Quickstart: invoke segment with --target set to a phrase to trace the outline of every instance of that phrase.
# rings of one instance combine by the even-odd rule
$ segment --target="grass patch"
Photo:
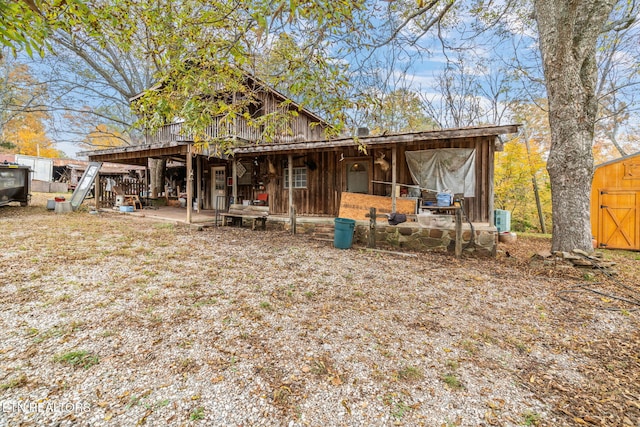
[[[464,388],[461,382],[458,378],[454,373],[448,373],[443,375],[442,374],[442,379],[445,384],[452,389],[457,390],[463,389]]]
[[[526,426],[535,426],[539,425],[540,421],[540,415],[532,411],[526,411],[522,414],[523,420],[523,424]]]
[[[262,301],[260,304],[260,308],[267,310],[272,310],[272,306],[269,302],[265,301]]]
[[[204,408],[202,407],[198,407],[194,409],[193,409],[191,413],[190,412],[189,420],[191,421],[195,421],[200,420],[204,418]]]
[[[99,363],[99,358],[98,356],[84,350],[79,350],[77,351],[72,351],[62,354],[54,356],[54,361],[68,364],[75,367],[83,367],[85,370]]]
[[[397,372],[396,376],[399,380],[408,381],[413,381],[421,379],[424,375],[422,371],[418,368],[413,366],[406,366]]]
[[[12,379],[5,383],[0,384],[0,390],[6,390],[23,386],[27,383],[27,378],[25,374],[22,374],[17,377]]]

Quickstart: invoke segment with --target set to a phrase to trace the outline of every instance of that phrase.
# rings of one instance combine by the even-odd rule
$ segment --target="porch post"
[[[233,203],[236,204],[238,203],[238,193],[237,172],[237,160],[234,158],[232,162],[232,195]]]
[[[391,166],[392,170],[392,193],[391,191],[392,199],[392,212],[396,212],[396,199],[398,195],[396,193],[397,171],[397,146],[393,144],[392,151],[392,162]]]
[[[186,205],[187,211],[187,215],[186,219],[187,225],[191,223],[193,203],[192,201],[193,195],[193,170],[191,148],[191,144],[188,144],[187,147],[186,161],[186,165],[187,171],[186,170],[187,180],[187,201]]]
[[[196,156],[197,178],[197,184],[196,189],[197,187],[196,197],[198,201],[197,206],[197,211],[200,211],[203,204],[202,191],[202,156]]]
[[[288,186],[289,190],[288,194],[289,210],[290,228],[292,234],[295,234],[295,208],[293,204],[293,158],[292,154],[288,154]]]
[[[100,208],[101,188],[100,177],[99,170],[95,178],[94,189],[95,205],[95,209],[96,211]]]

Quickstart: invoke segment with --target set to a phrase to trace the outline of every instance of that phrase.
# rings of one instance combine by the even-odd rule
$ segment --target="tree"
[[[56,149],[51,141],[46,134],[46,130],[43,121],[47,119],[46,113],[38,112],[26,112],[18,115],[8,122],[4,130],[3,139],[10,141],[15,145],[15,149],[18,154],[45,157],[64,157],[63,153]]]
[[[0,138],[3,147],[21,154],[49,157],[60,157],[63,155],[53,146],[53,142],[47,137],[45,124],[50,118],[42,106],[48,95],[47,86],[36,80],[32,75],[29,67],[9,58],[5,57],[0,60]]]
[[[596,84],[597,80],[596,53],[596,43],[606,24],[616,2],[612,0],[585,0],[570,2],[558,2],[554,0],[535,0],[534,5],[549,105],[549,120],[551,132],[551,146],[547,167],[550,177],[552,195],[553,223],[552,250],[569,251],[576,248],[592,252],[590,213],[590,194],[594,163],[592,150],[597,112]]]
[[[47,46],[47,37],[56,29],[70,29],[82,22],[88,29],[93,25],[95,16],[91,13],[83,0],[0,0],[0,43],[12,49],[14,56],[18,49],[23,48],[30,57],[35,51],[43,56]]]
[[[550,188],[548,184],[548,177],[545,173],[545,163],[539,146],[534,138],[524,141],[524,135],[505,144],[504,151],[496,153],[495,182],[495,204],[497,208],[511,211],[511,223],[515,231],[527,231],[532,230],[543,231],[539,221],[535,197],[535,190],[532,185],[534,179],[541,198],[541,205],[546,208],[543,213],[545,220],[551,214],[550,205]]]
[[[377,135],[385,133],[413,132],[431,130],[437,128],[437,123],[425,114],[419,95],[414,91],[407,89],[398,89],[389,93],[380,93],[371,97],[372,104],[368,109],[367,119],[366,123],[372,134]]]
[[[592,252],[589,210],[591,180],[593,171],[593,157],[592,150],[598,107],[596,93],[597,74],[596,49],[598,38],[605,32],[629,27],[637,18],[639,4],[612,0],[579,0],[559,2],[555,0],[534,0],[531,5],[537,28],[537,37],[541,54],[545,85],[549,106],[548,114],[551,132],[551,145],[547,167],[549,172],[552,192],[553,218],[552,250],[571,250],[576,248]],[[480,2],[470,12],[493,25],[502,20],[507,20],[513,11],[513,16],[527,16],[528,3],[509,2],[496,4]],[[411,33],[416,34],[423,30],[416,18],[422,15],[420,10],[399,22],[390,33],[392,38],[413,23],[417,26]],[[445,7],[439,2],[430,2],[428,13],[432,13],[435,7]],[[460,7],[463,2],[455,2]],[[440,17],[438,25],[444,20]]]

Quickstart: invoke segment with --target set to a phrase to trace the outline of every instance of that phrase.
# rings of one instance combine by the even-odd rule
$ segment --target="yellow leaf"
[[[110,421],[112,419],[113,415],[113,413],[111,412],[109,412],[105,415],[104,420],[106,421]]]

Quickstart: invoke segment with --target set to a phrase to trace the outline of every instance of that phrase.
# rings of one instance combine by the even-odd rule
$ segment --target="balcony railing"
[[[244,118],[238,117],[235,122],[235,125],[226,123],[220,118],[216,119],[214,123],[205,129],[205,135],[211,140],[234,139],[255,143],[262,142],[263,140],[262,130],[248,124]],[[284,136],[281,138],[273,138],[278,142],[284,142],[292,140],[315,141],[323,139],[323,130],[322,126],[311,127],[309,121],[306,117],[300,116],[293,120],[291,124],[291,136]],[[160,128],[154,133],[148,133],[145,141],[149,144],[161,144],[175,142],[188,142],[193,141],[193,135],[183,131],[182,123],[171,123]]]

